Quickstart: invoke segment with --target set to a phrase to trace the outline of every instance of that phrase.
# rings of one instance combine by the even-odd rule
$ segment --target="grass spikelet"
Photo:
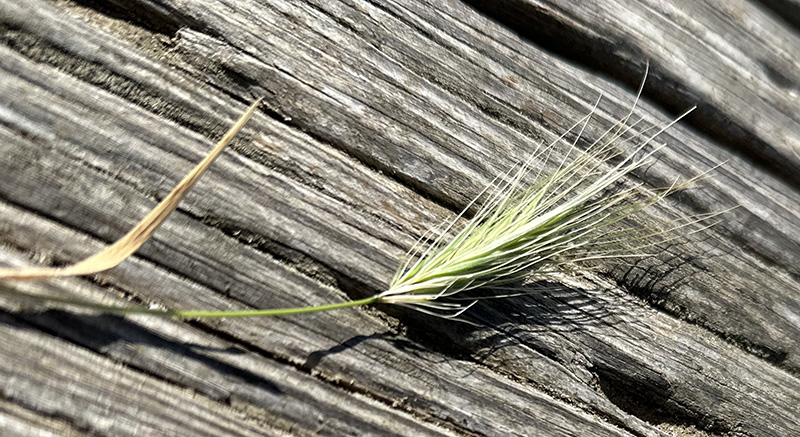
[[[664,241],[660,236],[664,232],[647,229],[620,230],[614,225],[690,183],[692,180],[654,191],[648,191],[638,185],[624,190],[617,187],[625,176],[649,162],[651,156],[664,146],[660,145],[647,150],[654,138],[688,114],[691,109],[649,136],[642,138],[642,132],[632,133],[633,124],[628,125],[630,114],[611,128],[570,162],[562,160],[554,172],[545,177],[540,170],[531,185],[525,187],[522,181],[531,173],[533,162],[548,160],[554,144],[536,150],[530,159],[513,172],[506,173],[504,182],[494,180],[492,194],[477,214],[447,242],[447,235],[472,204],[448,224],[438,238],[411,262],[398,271],[387,290],[379,295],[379,302],[404,305],[447,317],[455,317],[470,306],[441,300],[469,290],[499,285],[532,276],[543,276],[572,269],[581,261],[642,255],[632,252]],[[699,216],[674,222],[671,231],[704,220],[708,216]],[[623,159],[618,148],[620,144],[639,139],[638,145]],[[570,129],[580,128],[579,138],[595,109]],[[632,248],[638,241],[642,244]]]
[[[455,218],[444,224],[431,244],[424,246],[425,235],[419,240],[384,292],[364,299],[311,307],[232,311],[163,311],[129,307],[105,306],[58,297],[33,296],[0,286],[0,290],[7,295],[75,306],[101,312],[194,318],[268,316],[309,313],[377,303],[401,305],[443,317],[455,318],[468,309],[477,300],[454,299],[459,294],[472,289],[500,287],[509,282],[532,276],[537,277],[583,268],[583,263],[604,259],[646,255],[644,249],[673,238],[676,230],[707,221],[716,213],[678,219],[660,231],[621,226],[625,219],[695,181],[698,177],[657,190],[648,190],[640,184],[624,187],[625,176],[650,162],[650,158],[664,146],[652,144],[657,136],[689,113],[691,109],[659,129],[636,129],[641,120],[631,122],[638,96],[630,112],[581,151],[576,147],[599,104],[600,98],[590,113],[577,122],[552,144],[538,147],[525,162],[499,176]],[[255,111],[257,101],[245,113],[207,157],[177,186],[174,191],[128,234],[105,250],[79,263],[63,268],[0,269],[0,280],[42,280],[58,276],[90,274],[113,267],[131,254],[148,239],[231,139]],[[575,137],[564,157],[555,162],[552,156],[555,145],[573,133]],[[481,197],[488,197],[477,213],[463,225],[465,215]],[[548,164],[555,169],[547,173],[543,170]],[[621,151],[631,145],[627,153]]]

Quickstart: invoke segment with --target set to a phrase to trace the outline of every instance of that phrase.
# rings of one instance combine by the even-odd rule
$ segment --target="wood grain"
[[[637,262],[534,287],[527,296],[481,304],[467,314],[479,328],[382,307],[283,318],[182,321],[93,315],[62,308],[45,309],[2,296],[0,428],[14,434],[351,435],[790,435],[799,433],[800,375],[800,173],[796,54],[800,45],[789,24],[754,2],[570,2],[521,0],[498,2],[239,1],[147,0],[112,2],[34,0],[0,3],[0,259],[4,265],[62,264],[80,259],[119,237],[151,209],[204,154],[251,101],[264,96],[265,106],[150,241],[119,267],[91,277],[2,286],[34,293],[183,309],[266,308],[331,303],[370,295],[384,288],[406,250],[422,233],[455,214],[499,172],[525,157],[539,141],[550,141],[590,110],[601,91],[605,94],[586,136],[590,138],[627,113],[647,59],[653,67],[639,110],[646,124],[664,124],[672,112],[699,104],[694,117],[658,138],[669,145],[654,163],[634,178],[654,188],[727,162],[702,184],[647,212],[633,224],[739,206],[713,228]]]

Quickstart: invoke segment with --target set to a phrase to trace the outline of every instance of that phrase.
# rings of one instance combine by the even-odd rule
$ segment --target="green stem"
[[[371,304],[380,301],[380,297],[376,295],[368,298],[357,300],[325,305],[289,308],[219,311],[185,310],[169,310],[165,311],[136,307],[123,307],[98,304],[82,300],[50,296],[33,295],[17,291],[0,285],[0,293],[22,299],[48,303],[59,303],[91,310],[107,314],[136,315],[144,315],[160,317],[199,318],[250,317],[262,317],[291,315],[327,311]]]
[[[277,316],[301,314],[319,312],[359,306],[375,303],[381,299],[377,296],[373,296],[368,298],[352,301],[324,305],[304,307],[269,309],[243,310],[223,311],[195,311],[191,310],[185,311],[178,310],[174,311],[170,311],[168,315],[185,318],[210,318],[233,317],[258,317]]]

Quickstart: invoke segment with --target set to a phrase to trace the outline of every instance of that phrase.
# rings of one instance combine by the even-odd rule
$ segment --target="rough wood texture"
[[[798,10],[796,1],[743,2],[674,0],[670,2],[469,1],[361,0],[288,2],[268,0],[0,1],[0,259],[4,265],[61,264],[84,257],[129,229],[197,162],[239,113],[258,95],[267,103],[149,243],[121,266],[93,277],[4,286],[28,292],[188,309],[265,308],[329,303],[371,295],[386,285],[403,254],[418,236],[465,205],[495,174],[525,157],[540,140],[549,141],[590,110],[601,90],[605,95],[589,138],[626,113],[647,59],[653,65],[640,110],[647,123],[661,124],[674,112],[698,103],[698,112],[660,138],[669,145],[654,164],[635,177],[657,187],[727,161],[707,182],[647,212],[641,221],[739,206],[712,229],[625,268],[616,267],[603,274],[567,277],[527,296],[484,303],[468,313],[479,328],[382,307],[294,317],[183,322],[139,317],[98,316],[61,309],[42,310],[0,295],[0,427],[4,434],[47,435],[253,435],[709,435],[782,436],[800,434],[800,71],[797,23],[771,13]]]

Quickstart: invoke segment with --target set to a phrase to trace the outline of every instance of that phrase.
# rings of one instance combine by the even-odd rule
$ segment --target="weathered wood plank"
[[[138,434],[257,435],[260,427],[248,422],[244,416],[228,408],[208,408],[209,400],[127,369],[121,365],[41,333],[24,323],[17,322],[5,313],[0,328],[5,343],[2,351],[3,397],[47,416],[68,418],[72,426],[87,432],[102,434],[131,435]]]
[[[305,371],[272,360],[252,350],[247,350],[210,336],[206,332],[172,321],[146,319],[143,325],[110,316],[75,316],[58,310],[29,316],[15,316],[3,313],[3,325],[25,331],[36,328],[82,346],[81,353],[91,355],[89,366],[104,367],[92,361],[108,359],[125,363],[132,373],[142,374],[165,386],[173,385],[190,390],[191,396],[206,398],[197,408],[209,411],[202,416],[214,415],[219,408],[239,414],[223,421],[249,421],[256,426],[256,433],[286,433],[312,435],[386,434],[390,430],[393,435],[446,435],[445,430],[418,423],[411,417],[358,394],[314,378]],[[96,385],[95,391],[99,394],[109,391],[131,398],[128,403],[158,415],[161,408],[129,395],[130,387],[119,387],[114,377],[118,365],[114,364],[108,378],[98,378],[96,373],[83,370],[73,370],[62,375],[63,380],[52,378],[34,396],[55,396],[58,390],[75,385],[86,385],[87,379]],[[80,418],[82,432],[134,435],[144,431],[124,428],[111,430],[96,426],[98,418]],[[75,295],[109,300],[101,288],[73,284],[60,285],[80,291]],[[53,354],[35,349],[27,359],[39,359],[51,364],[61,349],[73,350],[75,345],[61,346],[55,341]],[[201,424],[193,424],[177,434],[213,435],[221,431]],[[18,402],[26,402],[12,392],[22,385],[5,371],[5,387]],[[164,402],[180,402],[181,396],[162,388]],[[50,414],[78,419],[75,412],[59,410]],[[72,408],[80,408],[88,400],[74,399]],[[86,361],[85,355],[79,355],[75,360]],[[212,416],[208,420],[224,420]],[[166,428],[161,433],[172,434]],[[223,431],[226,436],[233,430]],[[9,345],[9,353],[15,349]]]
[[[655,68],[654,76],[658,79],[651,92],[669,106],[699,104],[698,112],[686,122],[697,125],[797,187],[800,180],[800,151],[798,107],[800,87],[799,65],[795,55],[800,47],[800,36],[778,19],[766,13],[759,4],[745,0],[729,1],[613,1],[598,3],[589,1],[510,0],[501,2],[470,1],[479,8],[493,14],[528,35],[569,56],[579,58],[594,67],[631,80],[638,76],[644,59],[652,59]]]
[[[295,366],[354,393],[365,391],[371,396],[413,411],[417,417],[450,417],[452,426],[486,433],[507,431],[519,434],[537,430],[549,434],[560,434],[563,423],[567,423],[567,434],[585,432],[601,435],[624,435],[593,424],[578,412],[543,395],[516,385],[469,363],[445,357],[423,349],[389,331],[377,319],[361,314],[342,313],[337,315],[320,314],[298,320],[294,318],[283,320],[210,324],[206,327],[235,340],[247,348],[290,367]],[[278,386],[273,390],[281,394],[279,405],[292,404],[285,397],[310,383],[299,384],[284,374],[265,372],[264,366],[281,367],[264,361],[265,356],[246,359],[253,353],[226,355],[226,345],[186,331],[182,323],[140,319],[157,334],[115,318],[85,318],[46,313],[42,316],[33,316],[27,322],[33,324],[139,368],[144,368],[182,386],[188,386],[211,397],[224,399],[241,398],[241,402],[264,408],[271,414],[287,413],[275,407],[276,401],[249,394],[258,383],[253,376],[262,375],[258,380]],[[238,307],[234,302],[221,300],[213,292],[162,271],[154,271],[150,262],[134,261],[116,284],[122,290],[144,281],[154,290],[168,291],[168,302],[179,301],[183,305],[197,305],[186,298],[203,305]],[[200,359],[192,347],[199,344],[204,349],[218,350],[218,354],[206,353],[222,362],[229,361],[239,369],[236,374],[249,383],[239,388],[220,368],[215,376],[208,368],[211,358]],[[103,290],[95,287],[77,286],[72,283],[49,288],[48,293],[85,298],[102,299]],[[376,412],[366,410],[351,401],[330,404],[344,411],[328,411],[327,422],[331,424],[347,410],[374,418]],[[43,233],[41,221],[29,216],[22,230],[26,235],[60,236],[55,228]],[[303,398],[302,404],[326,400],[322,394],[312,392]],[[483,411],[479,420],[468,412]],[[364,423],[356,422],[352,424],[367,432]],[[481,389],[475,396],[469,393],[470,387]],[[13,211],[5,210],[3,217],[14,217]],[[296,416],[287,417],[303,424],[303,418]],[[101,332],[105,334],[86,336],[87,332]],[[297,341],[298,336],[308,336],[301,342]]]
[[[85,434],[80,430],[75,428],[65,421],[58,418],[47,417],[38,412],[27,409],[19,404],[3,399],[0,402],[0,428],[6,433],[10,435],[27,435],[40,437],[79,436]]]
[[[716,284],[703,284],[705,275],[698,277],[690,271],[679,271],[675,277],[691,278],[681,288],[667,293],[649,290],[643,292],[661,307],[675,314],[709,326],[713,330],[743,341],[748,348],[780,363],[787,359],[791,368],[797,369],[797,331],[796,314],[797,302],[796,267],[800,258],[800,209],[796,191],[789,185],[762,172],[754,172],[751,164],[678,127],[662,137],[670,147],[653,167],[648,170],[646,178],[656,185],[667,185],[679,175],[686,175],[686,168],[708,167],[727,160],[726,165],[707,183],[715,187],[697,192],[681,201],[702,211],[711,205],[738,204],[744,207],[727,216],[721,226],[725,228],[722,239],[738,241],[731,247],[712,247],[694,241],[692,253],[709,255],[702,262],[720,263],[725,275],[715,277]],[[537,76],[542,83],[559,83],[562,89],[587,98],[577,109],[563,103],[557,106],[561,113],[573,115],[566,120],[575,120],[587,111],[591,97],[605,91],[614,102],[610,114],[624,114],[629,101],[614,92],[612,86],[597,87],[586,74],[561,64],[563,78],[558,76],[559,70],[553,68],[553,61],[525,54],[526,47],[502,32],[494,32],[493,37],[498,40],[494,50],[485,49],[481,55],[502,61],[502,65],[512,64],[523,66],[526,74],[514,83],[515,97],[505,97],[515,107],[530,107],[530,96],[543,94],[536,83],[525,86],[525,77]],[[711,255],[719,252],[731,252],[741,265],[737,268],[728,261]],[[465,39],[470,26],[451,33]],[[620,276],[621,281],[632,287],[636,282],[647,283]],[[480,47],[481,39],[468,40],[467,47]],[[490,106],[492,114],[501,113],[502,108],[498,104]],[[783,308],[779,319],[771,316],[775,308]],[[554,129],[563,129],[570,124],[562,120]],[[481,90],[474,90],[473,95],[481,95]],[[418,8],[415,12],[423,13],[426,9]],[[743,270],[742,265],[753,266]]]
[[[780,19],[792,26],[796,29],[800,29],[800,1],[796,0],[760,0],[757,2],[763,5]]]
[[[273,307],[322,303],[368,295],[384,286],[400,257],[419,234],[451,214],[499,171],[524,156],[539,138],[551,138],[588,111],[601,88],[609,93],[598,114],[600,126],[626,113],[631,93],[556,59],[457,2],[434,6],[408,1],[385,3],[138,2],[146,17],[157,17],[157,35],[69,3],[34,2],[0,6],[4,45],[0,59],[0,90],[9,98],[0,112],[3,181],[0,196],[3,261],[21,264],[21,253],[34,253],[45,263],[75,260],[125,232],[207,149],[205,136],[217,136],[253,95],[267,95],[270,118],[260,115],[138,256],[98,278],[107,290],[78,279],[25,289],[101,299],[131,296],[137,301],[181,308]],[[646,271],[615,272],[616,280],[667,313],[654,311],[602,278],[566,279],[575,289],[552,288],[527,298],[485,305],[470,316],[488,326],[479,330],[386,310],[403,321],[401,334],[393,317],[371,310],[271,320],[231,320],[197,323],[70,316],[62,313],[5,316],[47,333],[57,351],[78,347],[97,363],[123,362],[169,394],[190,388],[202,394],[208,414],[229,414],[224,399],[235,399],[235,410],[277,419],[281,432],[390,433],[657,435],[698,429],[749,435],[782,435],[798,431],[798,277],[800,197],[791,185],[692,132],[680,128],[664,138],[671,150],[638,178],[656,186],[730,158],[730,162],[704,186],[651,213],[657,219],[675,209],[688,212],[741,203],[705,240],[695,239],[674,251],[673,269],[666,254]],[[258,386],[230,379],[223,364],[280,386],[283,396],[253,395]],[[652,123],[668,118],[646,102],[642,109]],[[65,417],[92,424],[98,419],[65,409]],[[244,355],[225,355],[230,344],[247,350]],[[58,392],[69,387],[31,377]],[[306,402],[318,413],[302,417]],[[331,419],[330,427],[318,428],[322,417]],[[655,81],[666,79],[659,63]],[[193,350],[195,344],[219,350]]]

